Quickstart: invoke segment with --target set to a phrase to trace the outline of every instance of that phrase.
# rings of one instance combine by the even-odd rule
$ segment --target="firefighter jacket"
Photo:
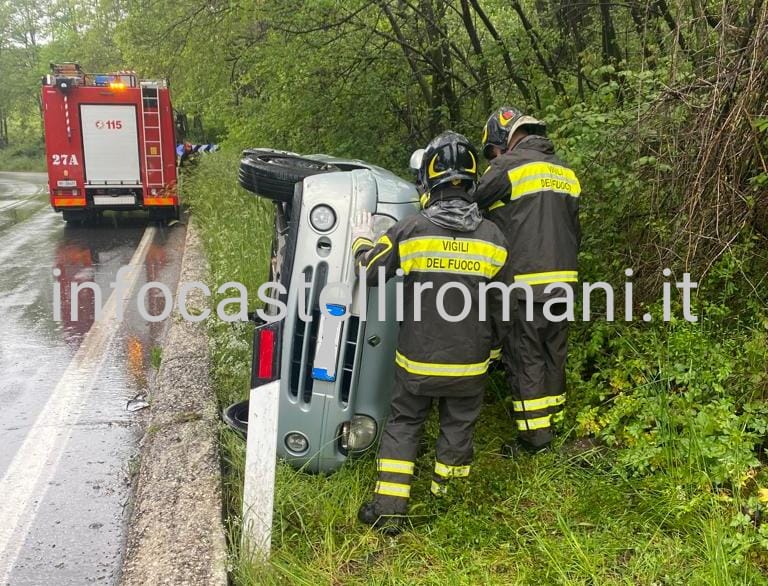
[[[501,284],[512,279],[506,271],[508,256],[503,235],[493,223],[479,218],[475,229],[450,229],[435,224],[422,212],[400,221],[374,242],[363,238],[356,239],[352,248],[359,271],[364,274],[368,286],[378,285],[380,266],[388,279],[401,274],[403,278],[403,310],[395,362],[400,371],[398,379],[410,393],[429,396],[466,396],[483,391],[489,365],[493,333],[492,318],[501,315],[501,298],[496,288],[483,296],[479,284],[497,281]],[[480,321],[481,295],[488,299],[485,320]],[[448,321],[439,314],[438,303],[444,308],[443,313],[456,321]]]
[[[520,141],[515,147],[493,159],[490,166],[478,183],[475,197],[478,204],[506,237],[510,253],[511,269],[515,282],[524,282],[531,286],[535,301],[544,301],[553,295],[543,295],[547,284],[557,282],[573,283],[578,280],[577,259],[581,236],[578,214],[581,188],[575,173],[563,164],[555,154],[552,142],[543,136],[531,135]]]

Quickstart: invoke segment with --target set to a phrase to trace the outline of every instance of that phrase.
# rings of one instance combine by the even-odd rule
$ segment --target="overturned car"
[[[386,286],[388,294],[381,296],[375,287],[367,290],[364,296],[358,293],[351,249],[350,219],[358,208],[373,212],[377,235],[419,209],[417,188],[387,170],[364,162],[319,155],[304,156],[270,149],[254,149],[243,152],[238,179],[243,188],[274,202],[275,212],[270,281],[282,285],[274,290],[274,297],[285,305],[284,317],[262,321],[255,330],[251,384],[253,390],[278,380],[279,408],[276,449],[278,456],[307,471],[329,473],[339,468],[347,458],[363,452],[373,446],[388,414],[398,326],[395,317],[393,281]],[[224,414],[229,423],[245,429],[248,409],[247,402],[231,406]],[[277,313],[277,305],[269,305],[269,311]],[[363,303],[366,318],[360,315]]]

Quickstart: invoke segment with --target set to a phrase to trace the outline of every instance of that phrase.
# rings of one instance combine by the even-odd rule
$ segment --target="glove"
[[[357,210],[353,216],[351,224],[351,237],[353,245],[359,238],[364,238],[372,242],[374,241],[374,222],[372,214],[368,211],[364,210]]]

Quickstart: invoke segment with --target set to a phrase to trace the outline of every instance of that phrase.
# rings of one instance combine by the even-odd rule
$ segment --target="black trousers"
[[[387,514],[404,514],[407,510],[414,467],[425,422],[430,412],[433,401],[437,401],[440,421],[440,430],[436,445],[436,461],[431,489],[433,494],[440,495],[447,491],[447,482],[452,478],[466,478],[469,474],[474,452],[473,443],[474,427],[482,406],[482,392],[460,397],[432,397],[413,394],[405,389],[400,382],[396,381],[391,407],[391,412],[382,435],[377,462],[378,480],[375,491],[375,499],[381,510]],[[408,374],[398,369],[398,379]]]
[[[514,419],[519,439],[534,448],[544,447],[552,441],[551,416],[561,410],[565,402],[565,371],[569,322],[551,322],[544,317],[543,303],[533,303],[533,317],[531,321],[526,320],[526,301],[519,301],[510,332],[504,340],[502,354],[513,398]]]

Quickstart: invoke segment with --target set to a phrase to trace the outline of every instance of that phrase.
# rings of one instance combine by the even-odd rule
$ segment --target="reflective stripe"
[[[490,354],[490,360],[496,360],[500,358],[502,349],[499,347],[500,348],[495,348],[491,349]]]
[[[357,254],[358,251],[361,246],[365,246],[372,247],[373,243],[370,239],[363,237],[359,237],[352,243],[352,250],[353,254]]]
[[[520,166],[508,172],[508,177],[512,186],[510,199],[516,199],[523,196],[544,191],[551,191],[577,197],[581,194],[580,184],[573,170],[553,163],[537,162]]]
[[[503,247],[484,240],[463,238],[420,237],[404,240],[399,243],[399,251],[401,258],[407,258],[417,253],[454,252],[460,254],[471,254],[486,257],[488,261],[502,266],[507,259],[507,250]],[[453,250],[454,246],[460,250]]]
[[[400,265],[406,275],[415,271],[421,273],[449,273],[459,275],[473,275],[490,279],[494,277],[499,271],[499,267],[483,261],[452,257],[447,260],[440,260],[437,255],[432,258],[413,258],[404,262]]]
[[[475,156],[471,150],[470,150],[468,151],[467,151],[472,159],[473,163],[472,167],[470,168],[464,168],[468,173],[473,174],[477,173],[477,161]]]
[[[532,162],[517,167],[509,171],[508,174],[510,181],[521,181],[530,179],[542,175],[553,175],[562,179],[578,183],[578,179],[574,171],[567,167],[548,162]]]
[[[401,253],[401,261],[408,261],[423,258],[435,258],[457,258],[457,254],[460,254],[459,258],[463,260],[479,261],[489,265],[498,266],[494,261],[494,259],[486,256],[466,253],[436,251],[427,253],[419,252],[410,254],[404,257]]]
[[[578,279],[578,272],[574,270],[563,270],[559,271],[555,271],[536,273],[514,275],[515,282],[522,282],[532,286],[536,285],[561,282],[576,282]]]
[[[534,179],[515,184],[512,189],[511,196],[512,200],[531,194],[549,191],[560,193],[574,197],[579,197],[580,189],[578,182],[575,184],[554,176],[549,176],[539,175]]]
[[[374,245],[374,247],[379,244],[384,244],[385,248],[383,249],[371,259],[368,261],[368,265],[372,265],[384,255],[392,250],[392,243],[388,236],[385,234],[378,239]]]
[[[414,472],[414,462],[408,461],[389,459],[377,459],[377,471],[380,472],[407,474],[412,475]]]
[[[82,207],[86,206],[86,199],[83,197],[58,197],[54,196],[53,201],[53,205],[56,207]]]
[[[143,201],[145,206],[170,206],[176,203],[175,199],[172,197],[145,197]]]
[[[501,268],[493,264],[465,256],[457,258],[455,255],[439,253],[435,253],[428,257],[422,257],[412,258],[401,263],[401,267],[406,274],[416,271],[421,272],[450,273],[452,274],[482,276],[490,279],[494,277]]]
[[[399,243],[399,251],[401,267],[407,275],[412,271],[480,275],[490,278],[496,275],[507,260],[507,250],[503,247],[484,240],[461,238],[421,237],[408,239]]]
[[[413,374],[429,376],[476,376],[486,373],[489,365],[490,359],[484,361],[479,363],[467,364],[448,364],[419,362],[408,359],[398,351],[396,354],[396,364],[403,368],[408,372]]]
[[[547,396],[535,399],[519,401],[513,401],[513,407],[515,411],[530,411],[543,409],[564,404],[566,400],[565,395],[561,395],[551,396]]]
[[[469,476],[470,472],[470,465],[454,466],[446,465],[436,460],[434,473],[444,478],[461,478]]]
[[[550,427],[551,423],[551,415],[547,415],[542,417],[529,419],[517,419],[516,422],[519,431],[535,430]]]
[[[443,175],[447,173],[448,169],[442,171],[438,171],[435,166],[438,158],[438,153],[432,159],[429,164],[428,169],[428,178],[435,178]]]
[[[391,496],[403,498],[409,498],[411,489],[410,485],[406,484],[388,482],[378,481],[375,488],[375,493],[386,496]]]
[[[487,209],[489,211],[502,207],[505,205],[505,201],[499,200],[489,206]]]
[[[438,496],[442,496],[448,493],[448,489],[447,485],[439,483],[433,480],[431,484],[430,490],[433,495]]]

